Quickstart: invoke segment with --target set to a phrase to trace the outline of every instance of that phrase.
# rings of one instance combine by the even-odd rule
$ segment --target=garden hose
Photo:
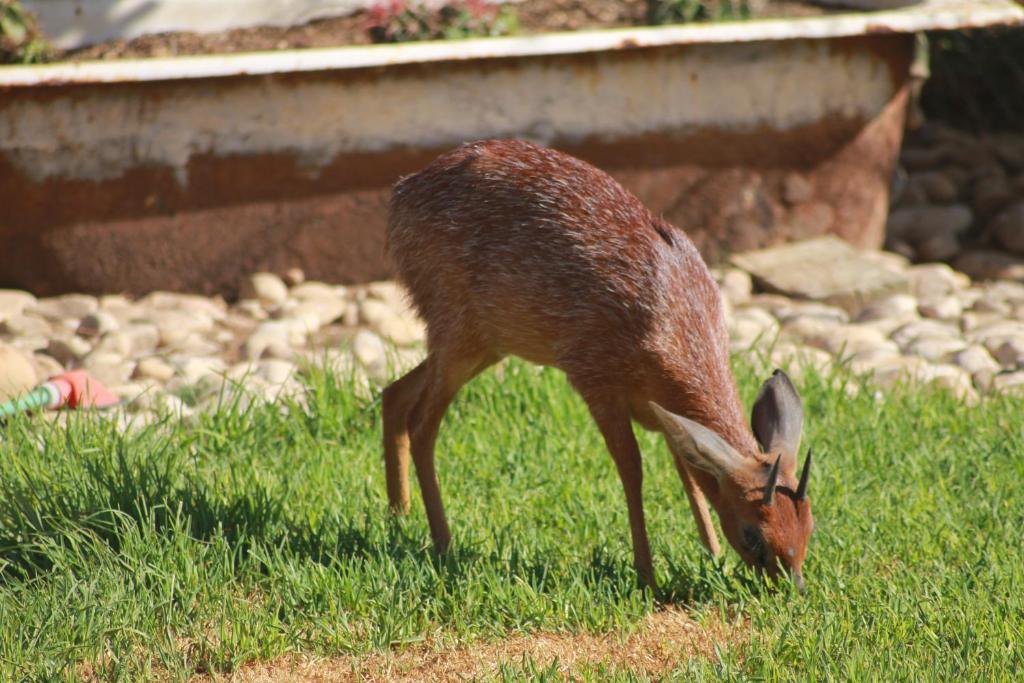
[[[43,408],[51,408],[61,403],[61,394],[57,386],[50,381],[37,387],[29,393],[13,399],[0,403],[0,418],[7,417],[22,412]]]

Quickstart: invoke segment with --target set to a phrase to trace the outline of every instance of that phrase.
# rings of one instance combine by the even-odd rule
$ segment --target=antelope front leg
[[[718,538],[711,517],[704,491],[699,487],[688,467],[673,456],[679,475],[682,480],[698,530],[701,540],[708,549],[713,557],[717,557],[721,552]]]
[[[628,408],[611,403],[592,403],[588,401],[594,419],[603,435],[608,449],[615,463],[625,491],[634,555],[634,564],[641,583],[655,589],[656,584],[645,521],[642,498],[642,482],[643,478],[641,454],[633,432]]]

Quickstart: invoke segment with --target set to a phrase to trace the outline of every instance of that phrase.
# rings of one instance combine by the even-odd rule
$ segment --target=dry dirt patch
[[[560,673],[569,675],[583,667],[605,666],[611,669],[625,669],[657,678],[677,668],[693,657],[714,657],[716,646],[746,641],[748,625],[733,625],[712,617],[699,624],[683,609],[671,608],[648,615],[631,633],[579,634],[545,632],[508,638],[500,641],[447,647],[434,643],[385,654],[319,659],[292,657],[250,664],[222,680],[250,683],[265,683],[273,681],[317,682],[336,681],[464,681],[495,674],[502,664],[517,665],[527,658],[544,669],[557,660]],[[196,680],[213,680],[204,676]]]

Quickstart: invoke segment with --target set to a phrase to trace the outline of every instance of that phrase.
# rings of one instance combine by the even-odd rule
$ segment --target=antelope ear
[[[693,466],[710,473],[719,478],[731,476],[745,465],[745,459],[731,446],[715,432],[693,421],[665,410],[655,403],[650,402],[651,407],[661,425],[671,451],[676,457]]]
[[[751,427],[764,453],[780,453],[785,460],[784,469],[791,472],[795,469],[797,452],[800,444],[803,421],[803,412],[801,400],[796,390],[788,377],[782,370],[776,369],[773,374],[763,385],[752,408]]]

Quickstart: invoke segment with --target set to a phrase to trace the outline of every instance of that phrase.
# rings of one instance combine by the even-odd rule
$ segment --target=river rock
[[[920,336],[911,341],[902,349],[907,354],[921,357],[933,362],[946,360],[958,352],[963,350],[967,345],[965,341],[956,337],[934,336]]]
[[[1000,366],[984,346],[973,344],[955,354],[952,359],[954,363],[961,367],[972,376],[982,372],[987,372],[996,373],[1002,370]]]
[[[971,279],[980,280],[1024,280],[1024,259],[1000,251],[979,249],[965,251],[953,260],[953,265],[957,270],[967,274]]]
[[[898,294],[879,299],[863,309],[857,317],[857,322],[866,322],[884,319],[907,321],[917,319],[919,316],[917,299],[910,295]]]
[[[1006,394],[1024,395],[1024,371],[1016,371],[1018,372],[1007,373],[998,375],[994,378],[993,387],[995,391]]]
[[[1024,254],[1024,199],[1005,209],[997,215],[989,225],[989,230],[995,241],[1011,252],[1019,255]]]
[[[1003,367],[1010,369],[1015,369],[1024,368],[1024,337],[1015,337],[1002,342],[994,351],[992,355]]]
[[[239,297],[243,299],[256,299],[266,306],[274,306],[282,304],[288,297],[288,288],[282,279],[275,274],[266,272],[260,272],[244,278],[239,290]]]
[[[161,382],[166,382],[175,376],[175,368],[159,357],[149,357],[140,359],[137,363],[133,376],[135,379],[149,379]]]
[[[387,349],[382,339],[374,333],[367,330],[360,330],[352,340],[352,353],[358,361],[366,370],[371,378],[379,382],[386,378],[388,368]]]
[[[96,297],[80,294],[67,294],[62,296],[40,299],[32,306],[26,310],[32,314],[53,321],[74,320],[76,322],[85,316],[95,312],[99,306]]]
[[[0,402],[10,400],[30,391],[37,383],[36,371],[29,356],[5,344],[0,344]]]
[[[930,300],[922,301],[918,307],[919,313],[926,318],[945,320],[953,320],[958,318],[962,314],[963,308],[959,298],[955,296],[947,296]]]
[[[17,315],[21,315],[26,309],[36,305],[36,297],[27,292],[16,290],[10,290],[0,289],[0,322]]]
[[[734,264],[750,273],[756,284],[767,291],[774,292],[800,299],[814,300],[841,307],[849,312],[858,311],[871,302],[888,295],[907,291],[909,284],[906,276],[879,265],[876,261],[866,257],[847,243],[832,235],[806,241],[732,256]]]
[[[932,299],[953,294],[956,290],[970,285],[970,281],[964,282],[963,276],[957,273],[946,264],[926,264],[913,267],[908,271],[911,279],[913,293],[920,299]]]
[[[0,321],[0,333],[13,337],[17,337],[21,338],[26,337],[47,336],[51,334],[52,328],[51,324],[42,318],[34,315],[20,314],[16,314],[4,320]]]

